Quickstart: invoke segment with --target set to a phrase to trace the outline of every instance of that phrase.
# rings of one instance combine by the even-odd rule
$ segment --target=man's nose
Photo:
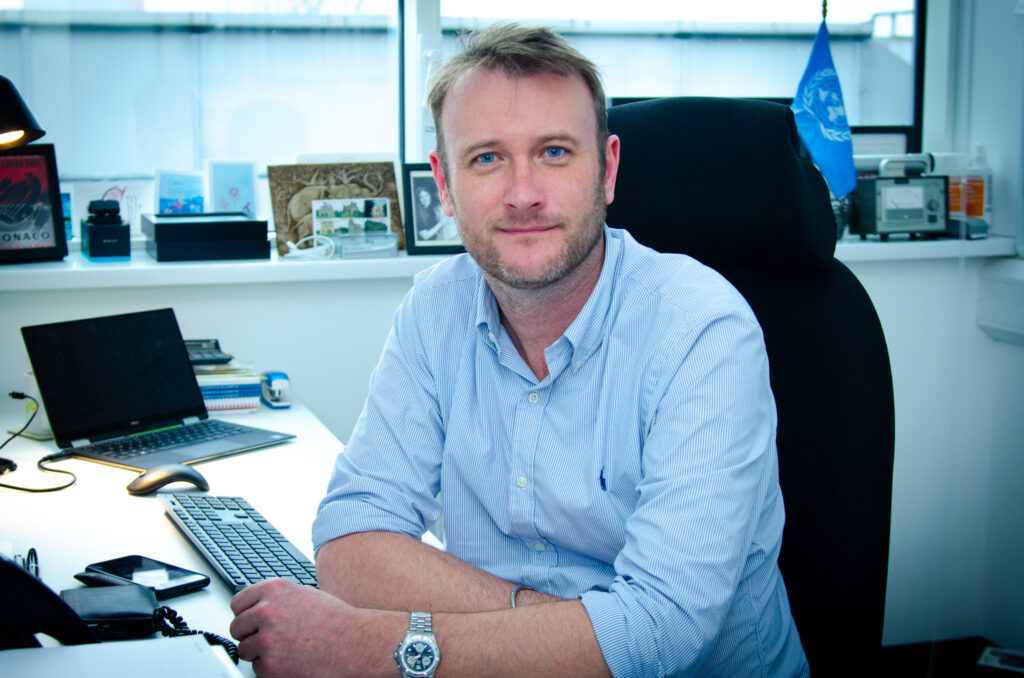
[[[528,161],[517,161],[512,163],[508,175],[508,183],[506,195],[506,205],[510,210],[519,211],[535,211],[543,207],[543,186],[540,170]]]

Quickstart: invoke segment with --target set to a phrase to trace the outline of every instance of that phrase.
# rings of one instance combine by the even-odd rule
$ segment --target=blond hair
[[[605,144],[608,136],[606,99],[597,67],[568,43],[562,36],[545,27],[525,28],[513,23],[498,23],[470,36],[464,42],[464,49],[446,62],[434,76],[428,98],[436,129],[437,147],[443,169],[447,172],[448,162],[441,122],[444,101],[455,81],[463,74],[474,68],[502,73],[510,77],[520,78],[541,74],[556,74],[567,77],[575,74],[581,77],[591,93],[596,123],[598,148],[603,166]]]

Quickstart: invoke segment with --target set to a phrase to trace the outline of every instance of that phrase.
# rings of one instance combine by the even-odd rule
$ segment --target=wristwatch
[[[404,678],[431,678],[435,671],[441,659],[440,651],[434,635],[431,629],[431,614],[426,612],[411,612],[410,627],[394,656],[398,664]]]

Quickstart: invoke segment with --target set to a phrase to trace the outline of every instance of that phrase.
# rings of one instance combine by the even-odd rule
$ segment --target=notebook
[[[294,435],[210,419],[172,308],[148,311],[23,327],[22,334],[57,447],[83,458],[124,468],[143,470],[170,463],[191,464],[283,442]],[[141,446],[141,454],[96,447]],[[210,440],[201,429],[220,428]],[[173,437],[171,443],[150,441],[156,437]]]

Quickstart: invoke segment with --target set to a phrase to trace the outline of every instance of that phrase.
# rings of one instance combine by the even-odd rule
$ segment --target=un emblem
[[[818,122],[823,137],[828,140],[838,142],[850,142],[851,134],[842,97],[838,76],[834,68],[824,68],[816,72],[807,83],[801,94],[801,101],[805,110]]]

